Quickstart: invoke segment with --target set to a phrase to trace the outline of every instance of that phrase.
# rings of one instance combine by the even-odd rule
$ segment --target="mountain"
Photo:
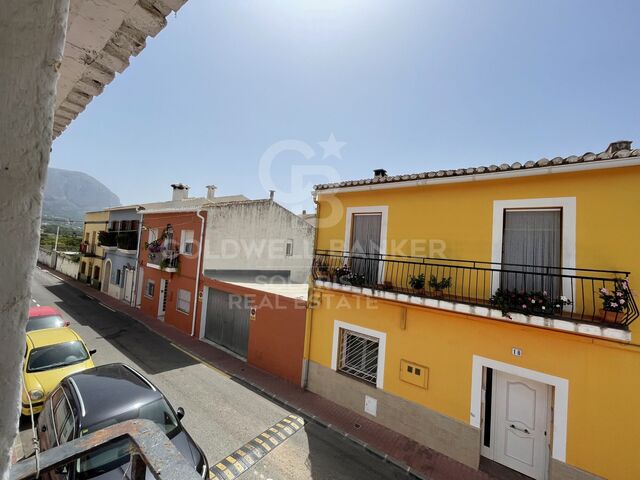
[[[103,184],[93,177],[82,172],[53,168],[49,168],[44,192],[43,211],[43,220],[52,220],[56,217],[61,218],[69,218],[73,220],[83,220],[85,212],[99,210],[109,207],[120,205],[120,199]]]

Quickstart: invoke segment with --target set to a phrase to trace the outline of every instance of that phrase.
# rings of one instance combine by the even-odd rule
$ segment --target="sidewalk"
[[[309,419],[323,426],[331,429],[360,445],[372,454],[394,464],[418,478],[438,480],[452,479],[459,480],[491,479],[489,475],[466,466],[352,411],[252,366],[243,361],[193,337],[189,336],[166,324],[144,314],[138,309],[129,306],[85,284],[42,265],[37,265],[43,270],[51,273],[63,281],[114,310],[121,312],[143,324],[189,354],[227,374],[237,381]]]

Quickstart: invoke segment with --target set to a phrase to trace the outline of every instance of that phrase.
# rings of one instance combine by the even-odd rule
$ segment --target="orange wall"
[[[297,385],[301,384],[305,332],[306,302],[210,279],[204,278],[203,285],[233,294],[248,296],[256,310],[255,320],[251,320],[249,332],[248,363],[282,378]]]

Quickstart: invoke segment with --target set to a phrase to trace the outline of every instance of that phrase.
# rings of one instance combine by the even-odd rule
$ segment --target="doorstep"
[[[187,353],[231,376],[234,380],[313,421],[340,434],[364,448],[371,454],[397,466],[416,478],[437,480],[480,479],[487,480],[493,478],[488,474],[471,468],[368,419],[327,399],[250,365],[209,344],[188,335],[167,324],[145,314],[140,311],[83,283],[40,264],[42,270],[50,272],[63,281],[102,303],[138,321]]]

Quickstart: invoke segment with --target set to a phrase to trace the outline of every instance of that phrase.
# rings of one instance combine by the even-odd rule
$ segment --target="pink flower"
[[[620,305],[622,305],[626,302],[625,301],[624,299],[620,299],[619,302]]]

